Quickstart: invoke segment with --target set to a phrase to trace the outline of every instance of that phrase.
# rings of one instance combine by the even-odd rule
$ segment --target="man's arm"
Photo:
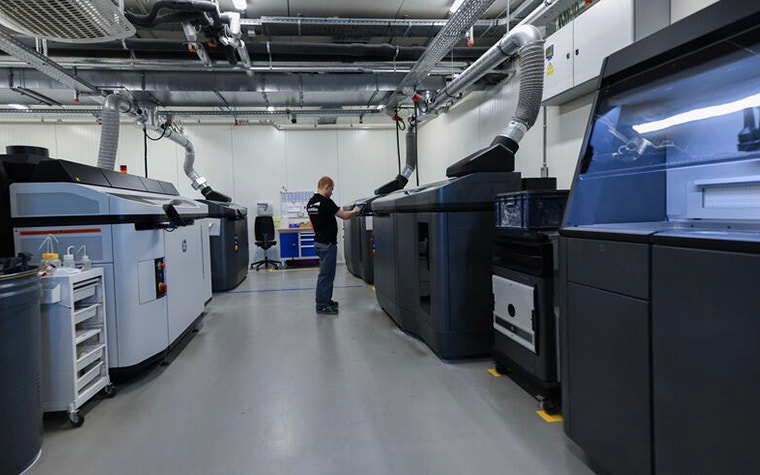
[[[352,209],[353,210],[347,211],[343,210],[342,208],[337,211],[335,215],[340,218],[344,220],[347,220],[355,216],[360,212],[360,208],[356,206]]]

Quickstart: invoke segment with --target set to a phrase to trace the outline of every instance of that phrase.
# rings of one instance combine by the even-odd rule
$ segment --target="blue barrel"
[[[16,475],[24,471],[36,461],[41,451],[43,436],[43,416],[41,398],[41,329],[40,308],[41,284],[37,269],[20,270],[18,265],[6,265],[9,260],[0,258],[0,428],[0,475]]]

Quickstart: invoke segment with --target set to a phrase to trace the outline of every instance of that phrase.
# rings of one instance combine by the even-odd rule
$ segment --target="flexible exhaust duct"
[[[516,146],[525,134],[534,124],[539,113],[543,90],[544,66],[544,58],[543,39],[526,45],[519,49],[521,74],[518,104],[514,115],[505,129],[495,140],[504,137],[514,141]]]
[[[101,115],[101,134],[97,164],[97,167],[111,170],[115,169],[116,156],[118,147],[120,122],[119,117],[121,113],[127,113],[135,117],[140,117],[138,110],[130,101],[123,97],[116,94],[112,94],[107,96],[103,104]]]
[[[543,57],[543,41],[540,31],[532,25],[520,25],[513,29],[490,48],[474,63],[436,94],[435,98],[428,108],[431,112],[441,108],[449,100],[455,97],[500,64],[516,54],[522,58],[529,51],[523,49],[531,45],[540,46]],[[543,80],[543,58],[540,73],[541,82]],[[522,77],[526,74],[525,66],[523,64]],[[531,68],[536,66],[528,66]]]
[[[519,143],[525,134],[534,124],[539,112],[543,91],[544,63],[544,42],[538,29],[529,25],[521,25],[511,31],[481,58],[439,93],[429,108],[432,111],[473,83],[488,71],[516,53],[519,57],[521,73],[519,94],[517,108],[508,125],[500,134],[496,136],[489,146],[470,155],[449,167],[446,173],[448,177],[455,177],[477,172],[514,171],[514,157],[519,147]]]
[[[120,122],[119,117],[122,112],[136,118],[136,126],[160,133],[166,138],[185,148],[184,172],[191,179],[193,189],[198,190],[209,200],[225,202],[230,202],[231,198],[212,189],[207,180],[194,169],[195,153],[192,142],[184,135],[175,131],[168,126],[161,126],[157,124],[157,114],[154,107],[140,109],[129,100],[117,94],[111,94],[105,99],[101,115],[102,126],[97,167],[111,170],[115,169],[116,154],[118,147]]]
[[[157,112],[153,106],[145,109],[141,117],[137,120],[135,125],[162,134],[163,137],[172,141],[181,146],[185,149],[185,158],[183,166],[184,172],[191,180],[193,189],[200,191],[204,197],[210,200],[224,202],[232,202],[230,197],[212,189],[206,178],[202,176],[194,169],[195,153],[194,147],[191,141],[187,136],[175,131],[168,125],[158,125],[157,116]]]
[[[405,166],[399,175],[395,179],[384,185],[374,191],[374,195],[384,195],[405,187],[409,179],[416,169],[417,165],[417,145],[416,124],[410,121],[406,135],[406,159]]]
[[[519,56],[520,72],[520,88],[517,108],[507,127],[495,138],[491,145],[501,144],[510,150],[513,154],[517,151],[519,143],[527,131],[534,124],[539,112],[543,91],[544,65],[544,41],[539,30],[531,25],[519,25],[512,30],[493,46],[480,58],[449,84],[438,92],[428,109],[431,112],[441,108],[444,104],[481,78],[490,70],[516,54]]]

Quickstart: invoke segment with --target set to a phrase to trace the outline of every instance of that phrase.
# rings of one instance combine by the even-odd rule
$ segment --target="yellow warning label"
[[[497,369],[491,368],[487,370],[492,376],[497,377],[501,377],[502,375],[496,370]]]
[[[548,423],[561,422],[563,421],[563,418],[561,414],[551,415],[542,410],[537,410],[539,411],[536,411],[538,415]]]
[[[549,62],[548,64],[547,62],[546,75],[546,76],[550,76],[554,74],[554,70],[553,63]]]

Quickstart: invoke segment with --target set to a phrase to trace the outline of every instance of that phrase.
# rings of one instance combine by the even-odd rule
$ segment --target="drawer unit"
[[[649,299],[649,261],[650,249],[648,244],[589,239],[567,239],[568,281],[642,299]]]
[[[43,278],[42,322],[43,336],[43,410],[48,411],[67,411],[72,425],[79,427],[85,420],[79,412],[80,407],[102,389],[109,398],[115,394],[108,372],[108,364],[105,291],[103,285],[103,269],[97,268],[79,273]]]

